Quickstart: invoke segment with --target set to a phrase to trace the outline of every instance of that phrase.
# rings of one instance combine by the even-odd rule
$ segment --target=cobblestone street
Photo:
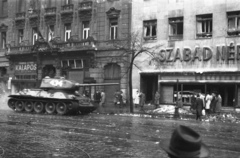
[[[210,148],[212,158],[238,158],[240,154],[239,146],[240,142],[239,135],[240,129],[238,124],[199,122],[192,120],[178,120],[158,118],[159,119],[146,118],[135,116],[107,115],[96,114],[72,116],[43,115],[16,113],[12,111],[4,110],[0,110],[0,154],[2,158],[26,158],[77,157],[86,158],[90,157],[95,158],[109,157],[158,158],[156,157],[166,158],[167,156],[164,151],[159,148],[159,142],[170,138],[173,129],[179,124],[187,125],[195,129],[203,136],[203,140]]]

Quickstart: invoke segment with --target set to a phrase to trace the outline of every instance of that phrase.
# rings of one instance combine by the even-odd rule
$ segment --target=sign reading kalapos
[[[36,72],[37,68],[37,66],[36,62],[18,62],[16,63],[15,64],[15,72]]]

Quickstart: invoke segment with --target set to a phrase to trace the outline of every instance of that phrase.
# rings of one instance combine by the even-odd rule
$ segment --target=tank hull
[[[8,106],[12,109],[18,112],[38,113],[55,114],[64,115],[77,114],[81,113],[82,114],[87,114],[92,112],[97,109],[98,105],[95,102],[91,101],[84,102],[84,101],[76,99],[70,99],[64,98],[66,99],[53,98],[49,98],[37,96],[25,95],[10,95],[9,98],[8,102]]]

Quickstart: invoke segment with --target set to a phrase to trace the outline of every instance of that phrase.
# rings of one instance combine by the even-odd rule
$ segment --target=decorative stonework
[[[80,3],[79,4],[78,13],[79,11],[79,17],[83,22],[83,20],[87,20],[89,21],[91,19],[92,15],[92,6],[93,2],[91,1],[86,0],[88,1],[84,1]]]
[[[52,8],[47,8],[46,7],[44,16],[45,20],[45,23],[48,25],[55,25],[56,23],[56,7],[50,7]]]
[[[15,25],[17,29],[21,29],[24,28],[25,24],[25,12],[19,12],[21,13],[16,13],[15,18]]]
[[[118,18],[120,14],[121,10],[118,10],[113,7],[109,9],[106,13],[109,19],[112,18]]]
[[[40,11],[38,10],[33,10],[33,13],[31,14],[29,14],[29,18],[30,26],[33,27],[38,27],[40,20],[40,15],[39,17]]]
[[[0,27],[0,31],[7,31],[8,27],[7,25],[3,24],[1,24]]]
[[[61,18],[63,23],[71,23],[73,19],[74,5],[72,4],[68,5],[66,5],[62,6],[61,13]]]

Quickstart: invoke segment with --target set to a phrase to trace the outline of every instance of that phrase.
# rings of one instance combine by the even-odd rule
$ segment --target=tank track
[[[39,97],[25,96],[11,95],[9,100],[8,101],[8,106],[12,109],[18,112],[36,113],[39,114],[50,114],[69,115],[82,113],[80,114],[86,114],[90,113],[96,109],[98,107],[92,106],[87,106],[89,105],[82,106],[80,105],[78,100],[70,99],[63,99],[45,98]]]

